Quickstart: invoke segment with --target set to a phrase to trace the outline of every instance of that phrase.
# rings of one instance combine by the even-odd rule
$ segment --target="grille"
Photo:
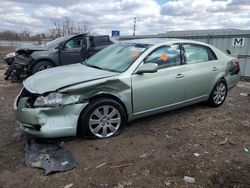
[[[29,97],[28,98],[27,102],[25,106],[29,108],[33,107],[33,104],[35,100],[38,96],[37,94],[34,94],[30,92],[24,88],[19,96],[17,100],[17,106],[18,104],[20,99],[25,97]]]

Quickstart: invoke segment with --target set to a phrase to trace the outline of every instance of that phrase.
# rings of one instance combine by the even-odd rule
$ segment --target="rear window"
[[[189,64],[200,63],[209,61],[208,52],[207,53],[207,48],[203,46],[194,44],[184,44],[183,46],[185,53],[186,63]]]
[[[93,48],[94,47],[99,46],[103,46],[107,45],[112,44],[112,43],[109,38],[109,36],[95,36],[94,38],[93,36],[92,43]]]

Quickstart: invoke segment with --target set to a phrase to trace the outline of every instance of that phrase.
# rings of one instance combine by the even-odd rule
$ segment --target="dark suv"
[[[13,81],[17,81],[22,80],[27,77],[39,71],[47,69],[52,67],[82,62],[100,50],[116,42],[110,40],[109,36],[104,35],[100,36],[91,36],[84,34],[75,35],[65,36],[61,37],[49,42],[43,46],[30,45],[22,46],[16,49],[15,53],[7,54],[5,58],[4,58],[7,64],[6,68],[5,79],[8,80],[9,78]]]

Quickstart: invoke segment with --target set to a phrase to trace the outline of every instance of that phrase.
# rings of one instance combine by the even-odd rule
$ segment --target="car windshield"
[[[129,68],[132,63],[148,48],[152,45],[147,44],[129,43],[121,42],[123,43],[120,43],[114,44],[102,50],[85,61],[85,65],[101,69],[106,70],[117,72],[123,72],[128,68]]]
[[[66,40],[67,40],[73,36],[64,36],[62,37],[56,38],[56,39],[51,41],[46,44],[46,47],[51,48],[53,48],[60,44],[62,42]]]

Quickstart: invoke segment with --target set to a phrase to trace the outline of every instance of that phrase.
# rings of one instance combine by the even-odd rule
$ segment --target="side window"
[[[92,45],[96,47],[97,46],[102,46],[111,44],[111,41],[110,41],[108,36],[96,36],[91,40],[93,40],[92,43],[93,41]]]
[[[78,36],[76,37],[75,37],[70,40],[65,44],[65,48],[68,49],[81,48],[82,46],[82,37]]]
[[[189,64],[205,62],[209,61],[209,57],[208,55],[207,48],[200,45],[186,44],[183,45],[183,46],[185,53],[186,63]]]
[[[209,56],[209,61],[216,60],[217,60],[217,58],[214,52],[208,47],[207,46],[208,58]]]
[[[171,46],[163,46],[159,48],[158,48],[150,54],[149,55],[144,61],[144,63],[154,63],[158,64],[159,68],[161,68],[178,65],[182,62],[181,61],[180,50],[179,45],[173,45]]]

